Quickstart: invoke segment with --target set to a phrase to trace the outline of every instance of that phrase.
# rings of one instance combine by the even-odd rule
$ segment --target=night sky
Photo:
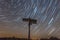
[[[47,38],[52,36],[60,38],[60,0],[0,0],[0,37],[6,37],[4,36],[8,37],[12,37],[13,36],[21,38],[24,37],[22,38],[27,38],[28,36],[28,22],[25,22],[21,20],[24,18],[29,18],[29,17],[33,19],[36,19],[37,20],[37,24],[32,24],[31,27],[31,38]]]

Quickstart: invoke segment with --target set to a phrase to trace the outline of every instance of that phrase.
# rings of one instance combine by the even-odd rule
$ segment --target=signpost
[[[30,25],[38,23],[37,22],[37,20],[29,18],[23,18],[23,22],[24,21],[28,22],[28,40],[30,40]]]

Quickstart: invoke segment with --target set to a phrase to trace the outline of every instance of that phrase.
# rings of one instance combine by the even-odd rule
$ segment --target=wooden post
[[[28,25],[28,40],[30,40],[30,25],[32,25],[32,23],[35,24],[37,23],[37,20],[29,18],[23,18],[23,21],[29,22]]]

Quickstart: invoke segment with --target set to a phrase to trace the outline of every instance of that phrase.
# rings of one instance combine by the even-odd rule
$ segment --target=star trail
[[[13,34],[17,34],[19,38],[20,37],[25,37],[26,36],[27,38],[28,30],[28,23],[27,22],[23,22],[22,19],[25,18],[29,18],[29,17],[33,19],[36,19],[37,20],[37,24],[35,24],[31,25],[31,38],[36,38],[34,37],[39,38],[47,38],[51,36],[52,36],[60,38],[60,0],[0,0],[0,34],[4,34],[5,32],[5,35],[7,31],[8,35],[10,33],[11,34],[15,33]],[[22,36],[19,36],[20,34]],[[18,35],[18,34],[19,34],[19,35]]]

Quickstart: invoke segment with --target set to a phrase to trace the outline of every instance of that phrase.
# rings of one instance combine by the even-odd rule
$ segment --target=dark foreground
[[[0,40],[29,40],[26,38],[20,38],[10,37],[6,38],[8,37],[3,37],[5,38],[0,38]],[[40,40],[60,40],[60,39],[55,37],[50,37],[52,38],[46,39],[41,38]],[[31,38],[30,40],[32,40]]]
[[[39,40],[60,40],[60,39],[55,37],[51,37],[48,39],[43,39],[43,38]]]
[[[26,38],[13,38],[15,37],[11,38],[10,37],[8,38],[0,38],[0,40],[29,40]]]

